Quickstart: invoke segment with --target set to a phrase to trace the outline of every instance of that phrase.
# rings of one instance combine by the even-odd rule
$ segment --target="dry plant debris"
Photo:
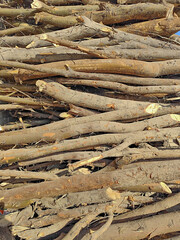
[[[180,239],[180,77],[180,37],[174,33],[180,30],[180,0],[174,0],[43,0],[0,0],[0,181],[0,240],[91,240],[111,240]]]

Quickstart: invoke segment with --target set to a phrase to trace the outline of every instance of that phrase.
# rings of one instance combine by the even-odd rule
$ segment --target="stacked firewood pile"
[[[0,114],[1,119],[0,136],[0,239],[41,240],[49,239],[64,240],[96,240],[180,239],[180,234],[180,121],[180,37],[174,34],[180,30],[180,0],[117,0],[112,1],[90,0],[40,0],[19,1],[1,1],[0,6],[0,92]]]

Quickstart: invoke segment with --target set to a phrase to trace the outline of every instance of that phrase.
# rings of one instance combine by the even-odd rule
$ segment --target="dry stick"
[[[100,213],[96,212],[94,213],[90,213],[77,222],[72,228],[66,235],[63,239],[64,240],[72,240],[78,235],[80,231],[88,225],[89,225],[92,220],[96,218],[96,216]]]
[[[96,114],[98,114],[98,112],[96,111],[91,110],[84,108],[79,107],[72,104],[69,104],[70,110],[69,109],[68,113],[74,116],[88,116]]]
[[[39,91],[43,92],[58,100],[73,104],[80,106],[103,111],[108,111],[114,109],[114,110],[126,108],[127,109],[133,106],[136,108],[140,108],[149,105],[149,103],[147,102],[142,102],[127,100],[123,100],[111,98],[106,97],[97,95],[94,94],[81,92],[69,89],[61,84],[54,82],[47,82],[43,80],[38,80],[36,83],[39,89]]]
[[[57,214],[53,221],[56,221],[61,218],[61,219],[68,218],[78,218],[88,214],[91,213],[97,212],[97,208],[100,213],[104,212],[108,211],[106,210],[112,208],[114,204],[114,201],[111,201],[107,202],[99,204],[94,204],[90,205],[84,204],[83,206],[75,207],[70,209],[62,210],[64,209],[59,209],[57,205],[56,208],[52,209],[42,210],[37,211],[39,218],[43,218],[41,217],[49,215],[53,214]],[[123,201],[121,198],[119,201],[117,205],[116,204],[116,209],[114,209],[114,212],[119,213],[124,213],[128,211],[128,207],[129,203],[128,199],[123,198]],[[39,225],[40,225],[39,220],[35,220],[34,219],[33,224],[36,223]],[[142,203],[148,203],[152,202],[152,198],[149,202],[147,199]],[[139,201],[136,201],[136,199],[134,200],[135,204],[139,204]],[[45,219],[45,217],[42,219],[48,221],[47,216]],[[49,205],[45,205],[45,207],[49,207]],[[41,201],[43,205],[43,200],[41,200]],[[43,222],[44,226],[46,223]]]
[[[73,15],[76,13],[80,14],[85,11],[97,11],[101,8],[97,5],[88,5],[82,6],[84,5],[67,6],[63,6],[57,7],[49,6],[46,4],[38,0],[34,0],[32,4],[31,5],[32,8],[39,9],[42,11],[50,13],[54,15],[60,16],[64,16]]]
[[[90,18],[97,22],[101,22],[108,25],[111,24],[123,22],[136,19],[139,20],[147,20],[159,18],[166,17],[167,13],[169,9],[169,5],[160,4],[156,4],[156,5],[151,3],[145,4],[147,3],[138,3],[140,4],[135,4],[119,6],[115,6],[113,5],[109,7],[111,7],[111,12],[107,11],[108,10],[100,11],[95,11],[90,14],[91,13],[85,13],[86,17],[92,17]],[[177,10],[177,14],[179,17],[179,14]],[[164,11],[166,12],[164,15]],[[129,14],[126,13],[128,12]]]
[[[146,78],[131,76],[120,75],[114,74],[109,74],[93,73],[89,73],[77,72],[69,68],[69,72],[70,72],[69,76],[65,76],[68,77],[75,78],[79,78],[80,81],[82,77],[85,80],[89,79],[90,80],[98,80],[114,82],[125,83],[136,85],[145,85],[149,86],[154,85],[152,86],[163,85],[179,85],[180,83],[179,79],[155,78]],[[67,81],[63,78],[57,78],[58,81]],[[76,79],[71,79],[71,81],[76,81]]]
[[[162,41],[148,37],[144,37],[140,36],[134,34],[126,33],[122,31],[117,30],[117,28],[114,32],[114,29],[108,26],[105,26],[102,24],[100,24],[91,20],[84,16],[81,16],[80,20],[82,20],[83,24],[90,29],[92,28],[98,30],[96,31],[100,31],[104,29],[104,27],[106,27],[106,29],[105,31],[109,33],[109,36],[114,39],[118,39],[122,41],[123,42],[127,41],[132,40],[136,41],[142,44],[145,44],[152,47],[161,48],[169,48],[166,46],[164,46],[163,41]],[[175,46],[175,44],[167,43],[165,43],[172,47],[171,49],[180,49],[180,47],[179,46]]]
[[[7,35],[12,35],[19,32],[21,33],[21,32],[25,33],[23,32],[29,32],[27,33],[31,32],[30,33],[35,31],[36,29],[35,27],[25,23],[20,24],[19,26],[8,29],[0,30],[0,37]]]
[[[103,96],[101,96],[89,93],[86,93],[74,90],[69,89],[61,84],[54,82],[49,82],[42,80],[38,80],[35,84],[39,87],[39,91],[41,91],[60,101],[64,101],[64,102],[77,105],[83,107],[100,110],[103,111],[108,111],[114,109],[114,110],[121,109],[123,110],[124,108],[128,109],[134,106],[134,107],[139,109],[148,107],[149,103],[150,102],[142,102],[138,101],[126,100],[111,98]]]
[[[40,33],[36,35],[24,36],[19,36],[7,37],[9,36],[3,37],[1,39],[0,46],[4,46],[7,47],[12,46],[10,47],[15,47],[16,45],[20,47],[27,47],[29,44],[29,47],[33,47],[32,46],[36,47],[40,47],[52,45],[46,41],[39,40]],[[49,35],[58,37],[59,36],[71,40],[79,40],[87,37],[98,36],[96,35],[100,33],[98,32],[97,34],[97,30],[92,28],[90,29],[85,26],[81,25],[79,25],[67,29],[54,31],[53,31],[47,34]],[[103,32],[99,35],[101,36],[107,36],[107,33],[104,33],[104,35]]]
[[[26,17],[32,15],[38,11],[40,10],[34,9],[28,9],[18,8],[20,9],[12,8],[14,9],[10,8],[0,8],[0,16],[5,17],[16,17],[20,15],[22,17]]]
[[[109,81],[115,87],[114,82],[120,83],[124,83],[136,85],[141,85],[150,86],[149,90],[153,91],[152,90],[152,86],[158,86],[157,90],[159,87],[159,85],[170,86],[171,89],[171,85],[178,85],[180,84],[180,80],[176,79],[158,78],[144,78],[140,77],[128,76],[113,74],[92,73],[84,73],[80,72],[79,78],[84,78],[84,79],[71,79],[67,80],[63,78],[56,78],[58,82],[67,84],[71,84],[71,83],[75,84],[79,82],[85,83],[84,85],[88,84],[87,80],[91,82],[89,83],[90,85],[93,80],[93,86],[102,86],[101,84],[102,80],[103,82],[104,87],[109,86],[107,87],[111,88]],[[124,85],[125,86],[126,86],[127,91],[129,91],[134,88],[134,92],[136,90],[142,91],[145,91],[145,88],[135,87]],[[74,72],[74,76],[70,75],[75,78],[77,75],[77,78],[78,78],[78,72],[76,72],[71,69],[71,73]],[[94,81],[94,80],[98,80],[99,81]]]
[[[23,109],[30,108],[30,106],[19,105],[9,104],[0,104],[0,110],[4,110],[4,111],[8,110]]]
[[[102,51],[105,51],[103,52],[111,57],[108,58],[121,58],[138,60],[151,62],[156,61],[168,60],[173,59],[179,59],[179,51],[178,49],[176,53],[175,50],[169,50],[161,48],[161,49],[154,48],[140,49],[121,49],[121,46],[117,45],[113,46],[111,46],[102,48]]]
[[[58,231],[68,224],[72,219],[63,219],[57,223],[43,228],[31,229],[26,230],[22,231],[21,229],[18,229],[14,225],[12,228],[12,233],[14,233],[14,235],[18,235],[20,237],[24,239],[28,239],[28,238],[32,240],[36,240],[44,236],[47,236],[54,233]],[[15,230],[17,229],[17,231]]]
[[[3,145],[7,145],[29,143],[35,142],[40,140],[44,138],[45,139],[49,141],[53,141],[57,138],[53,138],[55,132],[59,129],[60,129],[73,125],[96,121],[107,120],[111,121],[120,120],[132,119],[140,117],[148,117],[157,116],[169,113],[179,113],[180,111],[180,106],[178,105],[164,105],[162,106],[158,104],[154,103],[150,104],[145,108],[138,109],[138,111],[134,108],[124,109],[109,112],[105,113],[97,114],[85,117],[70,119],[63,120],[45,125],[46,126],[41,126],[27,129],[19,130],[13,132],[13,138],[11,132],[7,133],[1,133],[0,144]]]
[[[95,151],[97,152],[91,151],[83,151],[79,152],[72,152],[62,153],[50,156],[46,156],[41,158],[38,158],[34,160],[25,161],[17,163],[20,165],[18,166],[25,166],[32,165],[44,162],[53,162],[57,161],[61,163],[61,162],[66,161],[77,160],[81,160],[86,158],[86,159],[90,157],[97,156],[102,152],[98,151]]]
[[[4,151],[0,152],[0,164],[8,163],[9,164],[17,161],[21,161],[35,158],[43,156],[50,154],[54,154],[59,152],[68,151],[81,148],[82,149],[88,147],[92,147],[101,145],[106,144],[110,145],[115,144],[120,144],[115,148],[103,153],[103,154],[89,160],[83,160],[79,162],[72,165],[72,169],[74,165],[75,167],[84,165],[89,163],[103,158],[107,156],[122,156],[122,150],[130,145],[134,143],[145,142],[161,141],[169,139],[175,139],[179,137],[180,128],[176,127],[176,128],[156,130],[146,131],[138,131],[134,133],[114,134],[105,134],[87,137],[70,140],[66,140],[61,143],[57,143],[44,147],[38,148],[32,147],[34,148],[24,149],[22,152],[22,149],[11,149]],[[116,150],[120,149],[120,152],[117,152]]]
[[[54,103],[50,101],[45,100],[47,99],[42,99],[42,97],[39,101],[39,99],[27,98],[11,97],[7,96],[2,96],[1,94],[0,99],[2,101],[14,103],[17,103],[25,105],[29,105],[33,106],[31,105],[40,106],[38,105],[43,106],[48,106],[59,107],[63,107],[64,109],[64,105],[58,103]]]
[[[147,238],[147,237],[152,238],[159,235],[174,232],[179,231],[179,227],[180,213],[178,210],[177,212],[173,212],[150,217],[128,222],[116,224],[112,224],[106,232],[99,237],[99,240],[106,240],[110,239],[117,240],[132,240],[133,238],[138,240],[142,239]],[[81,238],[82,240],[86,240],[88,239],[86,236]],[[96,229],[90,229],[93,231]],[[138,229],[143,229],[143,232],[142,230]],[[118,230],[121,229],[121,231]],[[88,235],[91,236],[91,234]]]
[[[137,122],[129,123],[119,123],[104,121],[95,121],[87,123],[69,126],[70,127],[60,128],[55,131],[47,132],[46,133],[41,139],[46,141],[51,140],[49,141],[57,140],[59,141],[73,137],[78,136],[89,133],[96,132],[122,133],[127,132],[133,132],[142,130],[147,129],[158,129],[166,127],[174,126],[180,122],[180,115],[172,114],[170,115],[166,115],[149,119],[147,120]],[[3,139],[1,140],[5,140],[5,138]]]
[[[57,61],[87,58],[92,58],[91,56],[83,53],[76,50],[67,49],[67,47],[57,46],[58,47],[44,48],[31,49],[19,48],[1,48],[0,52],[0,56],[1,60],[17,61],[29,63],[41,63]],[[107,43],[100,53],[104,52],[104,56],[105,55],[109,56],[109,58],[123,58],[141,60],[150,61],[165,60],[174,59],[178,59],[180,55],[179,50],[161,49],[154,48],[150,47],[146,47],[146,49],[141,46],[137,46],[136,43],[132,45],[131,41],[126,41],[129,43],[118,43],[117,40],[109,40],[106,38]],[[91,50],[92,54],[98,46],[98,42],[94,42],[95,46]],[[81,47],[86,47],[86,41],[81,43]],[[99,45],[102,45],[103,43],[101,39],[95,39],[100,41]],[[114,46],[106,47],[108,45],[116,45]],[[145,45],[140,43],[139,45]],[[138,49],[141,47],[143,49]],[[89,43],[90,45],[90,40]]]
[[[30,63],[30,64],[37,63],[42,63],[58,61],[82,59],[92,58],[88,55],[80,52],[76,50],[67,49],[66,47],[59,46],[59,47],[39,48],[25,49],[27,48],[4,48],[0,49],[0,60],[16,61]],[[178,51],[175,53],[173,49],[170,53],[169,51],[169,56],[175,57],[173,58],[178,58],[177,55],[178,55]]]
[[[40,70],[36,65],[32,65],[18,62],[12,61],[0,61],[0,66],[18,67],[21,68],[32,70],[40,71],[41,72],[60,75],[65,76],[68,71],[67,70],[51,69],[49,67],[49,69],[42,67]]]
[[[94,162],[98,161],[106,157],[111,157],[115,154],[121,152],[122,152],[122,150],[128,147],[132,144],[138,142],[138,140],[133,139],[129,138],[128,140],[128,138],[124,140],[121,144],[116,147],[113,148],[109,150],[104,152],[98,156],[93,157],[89,159],[82,160],[71,164],[72,163],[69,163],[68,168],[70,172],[74,170],[79,167],[81,167],[85,165],[90,165]]]
[[[111,212],[108,212],[109,217],[107,221],[100,229],[95,232],[92,233],[89,239],[90,240],[95,240],[99,238],[99,236],[100,236],[106,231],[107,231],[111,224],[113,220],[114,214],[113,216],[113,212],[109,211]]]
[[[154,192],[170,194],[172,193],[171,189],[163,182],[159,182],[161,183],[155,183],[140,185],[133,186],[128,188],[129,191],[136,192]],[[118,186],[112,189],[120,190],[118,191],[126,190],[126,188],[123,189],[122,187],[119,188]]]
[[[50,36],[46,34],[40,36],[40,39],[48,41],[58,45],[65,46],[72,49],[78,50],[82,52],[86,53],[91,56],[104,59],[113,58],[122,58],[140,60],[149,61],[153,61],[175,59],[179,59],[180,54],[179,51],[172,50],[158,49],[157,48],[151,49],[153,48],[147,49],[123,49],[118,45],[102,48],[102,50],[96,50],[98,49],[88,47],[81,44],[79,44],[60,38],[55,38]]]
[[[5,91],[8,91],[13,92],[11,91],[16,90],[24,92],[33,92],[33,94],[36,90],[36,87],[34,86],[25,85],[21,85],[13,83],[4,83],[0,84],[0,89],[5,89]]]
[[[102,208],[97,208],[94,212],[87,215],[76,224],[68,233],[63,239],[66,240],[73,239],[79,234],[80,230],[89,224],[93,219],[94,218],[101,213],[102,213]],[[104,228],[102,228],[100,232],[103,232],[103,230],[105,231],[111,223],[113,219],[113,212],[117,207],[119,204],[119,203],[121,200],[118,201],[113,203],[112,206],[108,206],[107,204],[107,207],[105,211],[108,212],[111,217],[110,216],[110,221],[108,221],[107,225],[106,223]],[[95,236],[96,236],[100,233],[98,232]],[[97,238],[92,238],[95,239]]]
[[[54,120],[59,120],[59,117],[54,116],[49,114],[36,112],[36,111],[27,112],[26,110],[26,112],[20,111],[22,112],[18,112],[18,116],[24,116],[22,117],[26,116],[25,117],[37,118],[51,120],[49,119]]]
[[[52,43],[63,46],[73,49],[78,50],[82,52],[86,53],[95,57],[102,58],[102,59],[106,59],[110,58],[110,55],[105,54],[103,51],[99,50],[97,50],[83,46],[79,44],[75,43],[74,42],[58,38],[52,37],[46,34],[42,35],[40,37],[41,40],[45,40]]]
[[[122,31],[117,31],[119,30],[114,31],[114,29],[95,22],[85,17],[82,17],[83,21],[83,25],[80,25],[72,27],[67,29],[55,31],[47,34],[51,36],[64,38],[72,41],[94,36],[94,37],[98,36],[99,37],[105,37],[109,36],[111,40],[116,41],[116,44],[121,42],[134,41],[139,44],[141,44],[151,46],[158,48],[176,49],[180,49],[180,47],[175,44],[169,43],[164,44],[164,42],[159,40],[148,37],[144,37],[132,34],[126,33]],[[34,47],[40,47],[52,45],[46,41],[40,40],[39,41],[40,34],[37,35],[27,36],[21,36],[5,37],[1,38],[1,41],[0,46],[14,46],[29,47],[27,48]],[[109,43],[109,38],[107,38],[107,39]]]
[[[67,85],[82,85],[96,87],[100,87],[114,90],[122,92],[128,94],[142,94],[159,93],[172,94],[176,93],[180,91],[180,87],[179,85],[175,86],[174,85],[170,86],[149,86],[143,87],[135,86],[130,86],[123,84],[114,82],[102,81],[87,80],[83,79],[84,80],[79,79],[75,80],[77,79],[71,80],[70,78],[69,80],[65,80],[59,81],[57,82]]]
[[[134,40],[127,40],[127,42],[122,42],[121,39],[111,39],[107,37],[101,37],[93,39],[79,41],[79,43],[80,43],[85,46],[92,46],[96,47],[101,46],[103,47],[108,46],[112,46],[117,45],[123,49],[154,49],[153,47],[149,46],[146,44],[140,43]]]
[[[161,211],[168,209],[178,204],[179,204],[180,193],[177,193],[177,194],[170,196],[169,196],[163,200],[159,201],[147,206],[141,207],[143,208],[136,209],[128,213],[123,214],[116,217],[116,220],[126,219],[127,220],[131,220],[135,219],[140,218],[143,216],[152,215],[152,214],[156,214]]]
[[[41,23],[46,24],[50,24],[51,26],[55,26],[59,28],[68,28],[78,24],[78,22],[77,17],[72,15],[66,16],[56,16],[52,14],[45,12],[38,12],[40,13],[36,13],[34,17],[36,25],[37,24]]]
[[[0,176],[3,177],[8,177],[6,176],[10,177],[23,178],[34,179],[32,178],[36,179],[53,180],[58,179],[58,176],[54,174],[50,173],[38,172],[22,171],[12,170],[0,170]]]
[[[180,156],[180,151],[179,149],[165,150],[167,149],[161,150],[159,150],[155,148],[156,149],[135,149],[135,151],[129,151],[129,154],[127,151],[127,155],[125,152],[122,158],[117,160],[116,163],[118,166],[122,166],[128,164],[129,164],[138,160],[143,159],[168,159],[179,158]]]
[[[47,215],[43,217],[40,217],[38,214],[38,218],[31,219],[25,222],[25,221],[17,225],[19,225],[25,227],[27,227],[37,229],[58,223],[58,222],[62,222],[62,221],[67,219],[71,220],[72,219],[68,217],[65,219],[65,218],[63,219],[56,214],[55,216],[55,212],[52,211],[52,214],[54,215],[49,215],[49,216]]]
[[[60,217],[63,218],[77,218],[87,214],[91,212],[95,212],[96,210],[102,208],[101,212],[105,212],[109,206],[114,206],[114,200],[119,202],[119,206],[117,203],[116,208],[115,210],[114,208],[114,212],[119,213],[123,213],[128,211],[128,207],[131,199],[132,202],[133,200],[134,205],[145,204],[149,204],[153,202],[154,201],[153,197],[147,197],[140,195],[142,193],[121,192],[121,199],[118,195],[117,198],[112,199],[107,199],[107,197],[106,196],[103,202],[103,198],[99,200],[100,196],[95,198],[97,200],[87,201],[92,204],[88,204],[84,201],[86,197],[82,197],[83,201],[82,206],[81,206],[79,201],[74,199],[74,200],[70,209],[64,209],[68,207],[68,204],[67,206],[65,201],[65,205],[60,203],[62,199],[58,199],[55,204],[54,199],[54,198],[43,199],[45,198],[41,199],[42,206],[46,208],[50,208],[51,209],[43,210],[37,210],[38,217],[42,217],[47,215],[56,214]],[[98,190],[94,190],[90,191],[75,193],[68,193],[68,197],[72,196],[73,197],[84,194],[86,195],[86,194],[90,195],[92,191],[97,193],[101,190],[99,188]],[[74,206],[76,206],[76,202],[78,207],[79,208],[71,208]],[[100,202],[100,204],[95,202],[98,201]]]
[[[133,133],[126,134],[126,136],[123,140],[121,144],[111,149],[104,152],[98,156],[93,157],[89,159],[82,160],[71,164],[69,164],[69,171],[73,171],[75,169],[79,167],[81,167],[85,165],[88,165],[94,162],[102,159],[106,157],[111,157],[117,154],[122,153],[122,150],[128,147],[133,144],[141,142],[143,142],[154,141],[151,139],[146,134],[147,138],[145,141],[145,138],[142,139],[142,136],[138,136],[138,132],[135,133],[137,133],[136,135]],[[146,132],[142,132],[143,136],[145,133]],[[165,136],[168,137],[169,139],[169,136]],[[172,138],[174,139],[173,135]]]
[[[121,194],[119,191],[113,190],[109,187],[107,188],[99,189],[86,192],[79,192],[69,193],[63,198],[56,200],[56,208],[61,209],[70,208],[68,207],[83,205],[81,206],[89,204],[90,205],[97,203],[102,203],[116,200],[121,198]]]
[[[23,124],[21,123],[17,123],[6,125],[0,126],[0,132],[8,131],[11,130],[20,129],[24,127],[26,127],[24,128],[38,126],[42,125],[50,123],[48,122],[50,121],[45,119],[43,120],[35,120],[27,122],[23,122]]]
[[[180,160],[177,160],[172,162],[168,161],[147,163],[140,167],[138,166],[133,168],[121,170],[105,173],[93,173],[89,175],[75,175],[71,177],[61,177],[54,181],[49,181],[41,183],[32,184],[28,186],[19,187],[14,189],[2,191],[4,192],[0,194],[0,198],[5,204],[5,208],[21,208],[22,206],[26,206],[32,203],[32,199],[45,197],[50,197],[57,196],[72,192],[78,192],[91,190],[95,189],[99,189],[105,187],[113,187],[118,185],[122,187],[125,187],[144,184],[149,183],[165,181],[169,181],[180,178],[179,164]],[[136,178],[133,177],[136,176]]]

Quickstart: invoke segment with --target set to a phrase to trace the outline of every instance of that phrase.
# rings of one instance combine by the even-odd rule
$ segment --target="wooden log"
[[[166,16],[167,11],[167,7],[163,4],[139,3],[140,4],[125,5],[113,7],[112,5],[111,10],[111,11],[104,10],[100,11],[95,11],[85,12],[83,15],[92,19],[96,22],[101,22],[106,25],[124,22],[131,20],[148,20],[156,18],[162,18]],[[71,15],[67,17],[67,16],[64,17],[60,16],[56,16],[48,13],[41,12],[35,14],[36,23],[40,22],[42,23],[49,24],[62,28],[70,27],[78,23],[77,17]]]
[[[125,94],[129,94],[131,95],[136,94],[143,95],[156,93],[156,94],[160,93],[164,93],[165,95],[178,93],[180,89],[180,86],[173,86],[175,85],[169,86],[162,86],[164,85],[158,86],[145,86],[141,87],[137,86],[130,86],[120,83],[108,81],[104,81],[96,80],[98,81],[93,80],[77,79],[72,79],[74,80],[68,79],[61,79],[63,80],[58,79],[58,82],[62,84],[68,85],[79,85],[95,87],[95,88],[98,87],[110,89],[117,91],[122,92]]]
[[[41,1],[37,0],[34,0],[31,5],[32,8],[41,10],[42,11],[55,15],[60,16],[65,16],[77,14],[83,14],[83,12],[90,11],[96,11],[100,10],[100,6],[98,4],[96,5],[79,5],[65,6],[61,6],[57,7],[49,6]]]
[[[116,217],[116,221],[120,221],[125,219],[129,221],[129,220],[138,219],[142,217],[146,216],[146,217],[157,213],[158,212],[169,209],[170,208],[178,204],[178,200],[180,196],[180,193],[179,193],[169,196],[163,200],[156,202],[147,206],[141,207],[143,208],[136,209],[132,211],[121,215]]]
[[[133,33],[139,35],[156,37],[157,36],[169,37],[180,30],[179,22],[179,18],[177,17],[172,18],[174,19],[165,19],[167,18],[152,20],[145,22],[137,23],[126,26],[118,29],[126,32]]]
[[[108,120],[110,121],[121,120],[133,119],[138,117],[142,117],[159,116],[170,113],[179,113],[180,109],[179,105],[171,105],[165,106],[167,105],[161,106],[162,105],[151,103],[153,104],[149,104],[146,108],[139,108],[138,110],[133,108],[129,108],[127,113],[127,109],[121,110],[112,111],[105,113],[98,114],[92,115],[85,117],[70,119],[63,120],[45,125],[46,126],[41,126],[32,128],[20,130],[13,132],[13,136],[12,138],[12,133],[1,133],[0,144],[3,145],[13,145],[19,144],[36,142],[43,139],[43,137],[49,141],[53,141],[56,139],[52,137],[55,136],[55,132],[59,129],[61,129],[67,127],[71,125],[81,124],[95,121]],[[53,134],[49,134],[52,133],[53,131]]]
[[[3,17],[15,17],[19,16],[24,17],[22,16],[26,17],[32,15],[38,11],[37,9],[26,9],[22,8],[16,9],[17,8],[12,9],[8,8],[0,8],[0,16]]]
[[[106,173],[95,173],[88,175],[75,175],[71,177],[60,177],[58,180],[41,183],[31,184],[33,185],[21,187],[9,190],[7,190],[0,194],[1,201],[4,202],[6,208],[16,208],[29,205],[32,199],[45,197],[52,196],[57,196],[72,192],[77,192],[91,190],[109,186],[110,187],[120,185],[124,187],[131,186],[135,185],[163,181],[169,181],[175,179],[180,178],[180,173],[178,168],[179,164],[179,160],[172,162],[164,162],[148,163],[141,167],[115,171]],[[133,176],[136,175],[136,178]]]
[[[16,62],[6,61],[1,61],[0,64],[2,66],[9,66],[18,67],[26,69],[33,69],[36,71],[19,69],[15,71],[7,70],[7,74],[13,76],[18,80],[25,81],[25,80],[41,78],[65,74],[65,69],[66,71],[67,66],[71,68],[76,71],[83,72],[111,73],[115,73],[145,77],[156,77],[165,75],[178,74],[180,73],[180,59],[169,60],[165,61],[149,62],[127,59],[87,59],[85,60],[63,61],[43,64],[39,65],[30,65]],[[1,73],[2,69],[0,72],[0,76],[2,76]]]
[[[178,211],[177,212],[173,212],[150,217],[130,222],[121,223],[117,224],[112,224],[106,232],[99,237],[99,240],[103,240],[102,239],[106,240],[108,239],[119,240],[123,239],[130,240],[134,238],[138,240],[145,238],[150,234],[150,237],[154,237],[162,234],[174,232],[179,231],[179,225],[180,215]],[[90,238],[91,234],[89,234],[84,237],[79,239],[85,240]],[[139,231],[139,228],[144,230]],[[121,231],[118,230],[121,229]],[[172,223],[173,220],[173,225]]]

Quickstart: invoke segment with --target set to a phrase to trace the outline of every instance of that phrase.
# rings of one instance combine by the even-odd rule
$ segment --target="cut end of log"
[[[36,83],[36,85],[39,89],[40,93],[41,92],[46,88],[46,83],[44,81],[40,80],[39,79]]]
[[[47,35],[48,34],[41,34],[40,37],[41,40],[46,40],[48,38]]]
[[[43,3],[42,2],[38,0],[34,0],[31,5],[31,8],[36,9],[41,9],[43,7]]]
[[[73,115],[70,114],[66,112],[63,112],[59,114],[59,117],[66,119],[69,118],[73,118]]]
[[[161,182],[160,182],[160,184],[165,193],[170,194],[173,192],[171,190],[165,183]]]
[[[106,191],[107,196],[112,200],[120,199],[121,197],[121,195],[119,191],[115,190],[112,190],[109,186]]]
[[[176,121],[179,122],[180,120],[180,115],[178,114],[170,114],[171,118]]]
[[[156,103],[153,103],[149,105],[145,110],[147,113],[151,114],[155,114],[157,111],[161,106],[160,105]]]

